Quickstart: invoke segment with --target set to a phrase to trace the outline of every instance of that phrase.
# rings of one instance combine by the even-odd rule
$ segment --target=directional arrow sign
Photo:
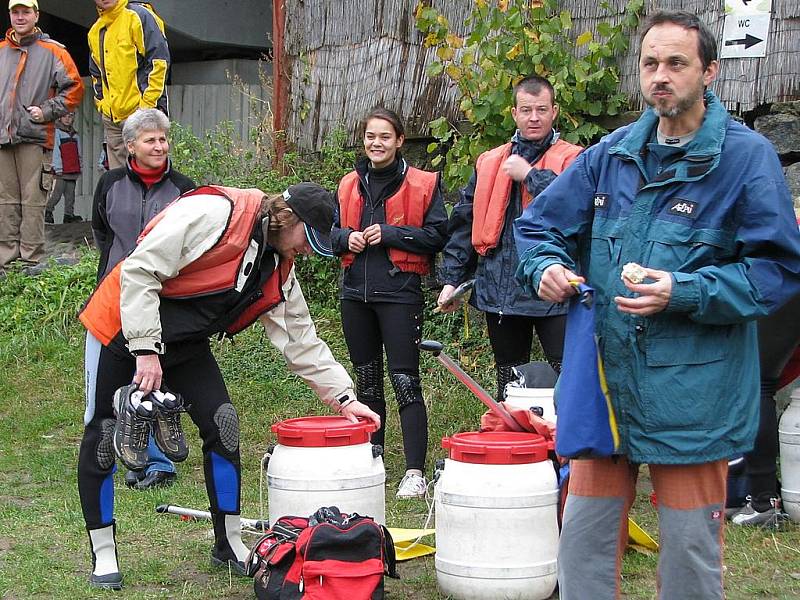
[[[753,46],[764,41],[763,39],[754,36],[749,34],[745,34],[745,37],[741,39],[727,40],[725,42],[725,46],[731,46],[744,45],[745,49],[748,49]]]
[[[721,52],[721,58],[754,58],[766,56],[767,39],[770,22],[770,14],[738,14],[726,15],[723,28],[723,36]]]

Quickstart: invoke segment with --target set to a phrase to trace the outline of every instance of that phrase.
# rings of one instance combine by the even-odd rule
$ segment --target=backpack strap
[[[383,525],[379,525],[384,543],[384,556],[385,572],[387,576],[396,579],[401,579],[396,569],[396,554],[393,539],[388,529]]]

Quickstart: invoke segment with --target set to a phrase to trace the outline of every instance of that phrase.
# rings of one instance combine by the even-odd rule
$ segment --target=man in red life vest
[[[513,87],[514,107],[510,110],[517,129],[510,142],[486,152],[478,158],[475,171],[451,214],[448,227],[450,238],[444,250],[439,276],[444,285],[437,302],[443,312],[455,311],[461,303],[450,298],[459,283],[475,278],[475,285],[470,303],[485,314],[496,366],[498,400],[502,400],[506,384],[514,378],[512,367],[529,362],[534,327],[550,364],[558,371],[562,359],[566,306],[533,299],[513,278],[518,258],[511,225],[530,202],[573,162],[582,149],[561,139],[553,127],[559,109],[555,102],[553,86],[545,79],[534,75],[524,78]]]

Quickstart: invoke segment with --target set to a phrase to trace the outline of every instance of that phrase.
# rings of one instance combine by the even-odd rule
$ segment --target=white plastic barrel
[[[385,524],[385,474],[382,456],[374,456],[370,435],[375,429],[374,424],[364,421],[353,423],[344,417],[332,416],[317,416],[284,420],[272,426],[278,442],[271,455],[267,469],[269,508],[269,519],[272,524],[280,517],[286,515],[309,516],[322,506],[335,506],[345,513],[355,513],[371,517],[377,522]]]
[[[505,391],[505,403],[516,408],[529,409],[533,407],[541,407],[543,412],[542,417],[547,420],[553,422],[557,421],[554,402],[554,388],[526,388],[507,385]]]
[[[456,600],[543,600],[552,596],[557,580],[556,562],[559,531],[557,521],[558,492],[555,471],[547,456],[548,446],[542,437],[531,433],[503,432],[461,433],[442,440],[442,446],[450,452],[435,488],[436,548],[435,566],[438,585],[442,593]]]
[[[800,522],[800,387],[792,391],[790,404],[784,412],[779,422],[780,463],[781,471],[781,497],[784,510],[793,522]]]

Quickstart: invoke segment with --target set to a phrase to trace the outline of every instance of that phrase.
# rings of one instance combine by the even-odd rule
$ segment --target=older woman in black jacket
[[[122,135],[129,155],[125,166],[104,173],[97,185],[93,201],[92,226],[95,242],[100,254],[98,269],[98,281],[111,271],[115,265],[132,251],[139,235],[147,222],[183,193],[194,188],[195,184],[190,179],[173,169],[169,157],[169,136],[170,122],[166,115],[157,109],[144,109],[137,111],[126,120]],[[169,485],[177,478],[174,465],[150,438],[149,450],[150,460],[143,471],[129,471],[124,479],[129,488],[141,489]],[[96,379],[96,366],[93,359],[99,351],[87,338],[86,369],[89,386]],[[93,394],[88,394],[85,421],[89,423],[93,414]]]

